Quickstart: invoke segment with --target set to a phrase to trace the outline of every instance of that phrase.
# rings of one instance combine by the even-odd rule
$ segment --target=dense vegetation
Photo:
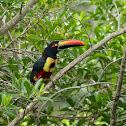
[[[58,53],[58,62],[55,71],[51,77],[52,78],[63,68],[94,45],[115,31],[123,29],[126,25],[126,2],[123,0],[117,0],[115,5],[112,0],[40,0],[38,1],[21,21],[12,28],[5,34],[0,37],[0,125],[7,125],[31,102],[34,102],[30,99],[40,94],[45,93],[43,97],[37,97],[40,101],[33,110],[26,114],[24,118],[20,121],[20,125],[37,125],[37,118],[39,118],[40,123],[44,125],[55,126],[53,125],[64,126],[79,126],[83,125],[88,126],[108,126],[110,123],[110,113],[120,74],[121,62],[122,57],[124,54],[124,48],[126,45],[126,35],[124,34],[109,41],[66,73],[56,83],[48,92],[41,92],[44,86],[39,80],[36,86],[32,86],[29,80],[31,70],[34,63],[40,56],[46,46],[51,42],[55,40],[76,39],[85,42],[86,47],[79,47],[63,50]],[[0,15],[3,20],[0,20],[0,26],[9,21],[19,13],[21,13],[22,8],[27,4],[28,0],[2,0],[0,3]],[[116,108],[117,126],[122,126],[126,124],[126,85],[125,87],[126,79],[126,74],[124,74],[123,83],[117,109]],[[48,102],[44,103],[46,99]],[[118,14],[119,10],[120,17]]]

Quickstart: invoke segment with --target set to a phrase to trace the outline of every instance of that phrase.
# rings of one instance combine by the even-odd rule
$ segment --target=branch
[[[11,42],[13,40],[11,35],[9,31],[6,32],[6,33],[8,37],[8,38]],[[0,27],[4,25],[5,24],[0,16]],[[13,52],[13,56],[17,57],[17,54]],[[11,47],[14,48],[14,44],[11,44]]]
[[[115,6],[117,12],[118,18],[118,30],[120,30],[120,16],[118,8],[116,4],[115,0],[113,0],[113,2]]]
[[[123,57],[119,58],[116,60],[109,63],[103,70],[100,75],[98,79],[98,81],[99,83],[105,70],[113,63],[118,62],[116,61],[123,59],[121,58]]]
[[[91,47],[92,47],[92,44],[91,39],[88,33],[88,31],[87,31],[85,26],[81,20],[74,17],[68,12],[70,11],[67,11],[70,16],[74,19],[79,21],[83,27],[88,37]]]
[[[118,82],[118,84],[115,95],[114,101],[111,111],[110,115],[111,114],[110,122],[110,126],[115,126],[116,124],[116,111],[119,99],[122,86],[122,83],[125,70],[126,60],[126,48],[125,46],[124,54],[121,64],[120,74]]]
[[[40,126],[40,121],[37,115],[37,111],[35,110],[38,108],[34,107],[33,107],[32,111],[33,111],[34,120],[35,120],[37,126]]]
[[[103,49],[101,50],[95,50],[98,51],[113,51],[119,53],[124,53],[124,52],[116,50],[110,49]]]
[[[31,8],[37,1],[38,0],[29,0],[29,1],[22,10],[23,11],[19,11],[21,12],[19,13],[12,19],[1,27],[0,28],[0,36],[7,32],[9,30],[13,27],[21,20],[22,20],[22,19],[28,12]]]
[[[117,84],[109,82],[97,82],[95,83],[82,86],[70,87],[62,89],[58,91],[54,94],[53,94],[48,98],[52,99],[53,97],[58,95],[58,94],[67,90],[74,89],[79,89],[88,87],[102,84],[107,84],[111,85],[109,84],[113,85],[117,85]],[[39,117],[40,113],[45,106],[48,102],[49,101],[45,101],[43,104],[43,106],[42,104],[38,111],[38,115]]]
[[[9,45],[13,44],[17,39],[30,30],[31,28],[34,27],[35,25],[38,24],[39,20],[34,24],[32,26],[29,27],[30,24],[31,22],[30,22],[29,25],[23,30],[22,34],[16,37],[17,37],[10,41],[10,43],[6,47],[8,47]],[[29,27],[29,28],[28,27]]]
[[[44,114],[46,113],[42,113],[42,115],[40,116],[45,117],[43,116],[49,117],[56,118],[60,120],[65,119],[76,119],[87,118],[91,119],[90,118],[93,116],[95,115],[90,116],[92,115],[86,116],[71,116],[67,117],[58,115],[59,116]]]
[[[28,51],[21,50],[14,48],[11,49],[5,48],[0,47],[0,49],[14,52],[20,54],[25,55],[26,54],[29,59],[34,62],[37,61],[32,57],[31,57],[29,53],[28,52]],[[4,53],[0,53],[0,55],[5,55],[10,54],[12,53],[6,53],[8,52]],[[32,52],[31,54],[33,54]],[[17,51],[18,50],[20,51]]]
[[[118,36],[126,33],[126,28],[122,29],[124,30],[117,31],[109,35],[105,38],[96,44],[97,45],[91,46],[93,47],[89,49],[84,53],[78,57],[65,67],[61,70],[53,77],[52,81],[51,81],[47,84],[43,90],[44,91],[46,91],[50,89],[53,85],[53,83],[57,83],[55,82],[59,79],[69,70],[81,61],[90,55],[97,49],[107,42],[113,38],[114,38]],[[25,110],[24,110],[16,116],[16,117],[12,122],[8,124],[8,126],[12,126],[15,125],[24,118],[24,116],[28,114],[28,113],[39,101],[36,99],[32,100],[34,101],[34,103],[30,103],[26,108]]]
[[[104,9],[110,15],[110,17],[112,17],[115,21],[118,22],[118,20],[116,19],[116,17],[113,15],[111,11],[105,8],[103,5],[96,2],[95,4],[101,8],[101,9]],[[122,28],[126,28],[123,26],[123,24],[121,24],[121,21],[120,24]],[[102,8],[101,7],[102,7]]]
[[[0,65],[0,68],[8,66],[10,64],[3,64],[5,65]],[[14,66],[18,66],[18,64],[13,64]]]
[[[119,123],[125,120],[126,120],[126,118],[122,118],[124,119],[117,120],[116,123]]]
[[[9,31],[8,30],[7,35],[10,41],[12,41],[12,37]],[[3,21],[1,17],[0,18],[0,27],[2,27],[5,23]],[[14,47],[13,46],[13,48],[14,48]]]
[[[14,51],[18,53],[19,53],[19,49],[17,48],[13,48],[9,49],[11,48],[0,47],[1,50],[12,51],[13,52]],[[21,50],[20,48],[20,54],[21,52],[23,56],[24,53],[28,53],[34,55],[43,55],[41,53],[37,53],[28,51],[26,50]],[[3,54],[1,53],[0,53],[1,56]],[[6,55],[4,52],[3,55]],[[8,51],[8,53],[9,53],[9,52]],[[11,52],[10,53],[11,55]]]

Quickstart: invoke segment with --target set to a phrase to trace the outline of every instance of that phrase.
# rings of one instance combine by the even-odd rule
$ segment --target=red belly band
[[[42,70],[40,73],[35,76],[35,78],[40,79],[41,78],[45,79],[46,78],[50,78],[50,77],[52,73],[53,72],[46,72]]]

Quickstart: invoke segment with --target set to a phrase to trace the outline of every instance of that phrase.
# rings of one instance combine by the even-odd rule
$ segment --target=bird
[[[43,78],[43,80],[45,80],[49,79],[56,66],[57,62],[57,53],[63,49],[70,48],[68,47],[82,46],[86,46],[85,43],[82,42],[82,41],[74,39],[67,39],[69,40],[53,41],[53,42],[49,44],[47,48],[45,48],[44,52],[43,52],[41,57],[34,63],[31,73],[30,78],[31,83],[34,85],[35,85],[36,81],[41,78]]]

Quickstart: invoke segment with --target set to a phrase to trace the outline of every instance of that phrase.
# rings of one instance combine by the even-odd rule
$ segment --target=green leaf
[[[33,87],[33,92],[36,96],[37,95],[37,91],[35,87]]]
[[[84,17],[85,11],[81,11],[80,18],[81,21]]]
[[[23,33],[21,32],[14,32],[10,34],[13,36],[11,37],[17,37],[21,35]]]
[[[29,34],[28,36],[27,34],[27,38],[26,36],[27,40],[29,40],[31,42],[36,42],[42,40],[40,39],[42,38],[37,35],[33,34]]]
[[[50,28],[51,26],[52,28],[52,22],[47,18],[45,18],[46,22]]]
[[[14,111],[7,109],[9,110],[4,110],[6,109],[2,110],[7,116],[10,116],[8,117],[14,119],[16,117],[16,113]]]
[[[99,58],[109,58],[104,54],[98,53],[93,56],[94,59]]]
[[[53,27],[51,27],[48,33],[49,36],[53,30],[54,32],[55,27],[56,29],[57,24],[54,24]]]
[[[39,79],[35,85],[35,89],[38,89],[42,83],[43,78],[42,78],[40,79]]]
[[[99,92],[97,92],[96,95],[96,101],[102,100],[101,99],[103,95],[103,93]]]
[[[12,83],[15,84],[16,80],[15,73],[12,73]]]
[[[5,109],[16,109],[18,107],[14,105],[9,105],[5,107],[7,108]]]
[[[36,97],[36,100],[37,98],[40,102],[41,100],[41,102],[47,100],[45,101],[49,101],[53,102],[53,100],[47,97]]]
[[[70,98],[68,98],[67,101],[73,108],[75,104],[75,102]]]
[[[29,80],[25,80],[24,83],[24,85],[27,91],[28,95],[30,95],[32,90],[30,83],[30,82],[27,81]]]
[[[11,69],[9,70],[18,71],[18,67],[11,64],[9,64],[8,67],[9,68]]]
[[[24,83],[26,79],[25,78],[21,78],[20,82],[21,80],[21,91],[23,94],[21,95],[27,94],[27,91],[25,86]]]
[[[59,34],[54,34],[50,35],[50,38],[48,38],[52,41],[57,40],[61,40],[66,39],[64,37]]]
[[[2,95],[0,93],[0,106],[2,102]]]
[[[49,91],[45,91],[40,94],[50,93],[49,92]]]
[[[40,89],[39,92],[40,93],[41,93],[44,87],[44,84],[42,84]]]
[[[54,31],[57,26],[61,20],[61,16],[60,19],[59,17],[50,29],[48,33],[49,36],[53,30]]]
[[[8,83],[10,84],[7,85],[13,88],[18,90],[19,92],[19,90],[16,86],[16,85]]]
[[[83,118],[81,119],[80,119],[77,125],[78,126],[82,126],[86,120],[87,119]]]
[[[11,96],[6,96],[8,95],[4,94],[3,99],[3,105],[5,106],[9,105],[9,104],[11,100]]]
[[[126,104],[126,98],[124,97],[120,97],[120,100],[121,102]]]
[[[73,58],[77,58],[76,57],[72,50],[69,49],[68,52]]]

